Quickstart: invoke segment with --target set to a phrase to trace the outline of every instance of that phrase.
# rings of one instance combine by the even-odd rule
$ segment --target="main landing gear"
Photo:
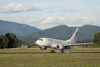
[[[55,51],[53,50],[51,50],[51,53],[55,53]],[[64,53],[64,50],[62,48],[61,53]]]
[[[54,50],[51,50],[51,53],[54,53]]]
[[[61,53],[64,53],[64,50],[62,48]]]

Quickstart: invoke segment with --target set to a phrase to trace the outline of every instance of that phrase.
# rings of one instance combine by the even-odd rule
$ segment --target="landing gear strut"
[[[54,50],[51,50],[51,53],[54,53]]]
[[[61,53],[64,53],[64,50],[62,48]]]

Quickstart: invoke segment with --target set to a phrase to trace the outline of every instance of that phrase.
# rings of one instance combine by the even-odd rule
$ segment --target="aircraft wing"
[[[78,44],[73,44],[63,45],[66,46],[76,46],[85,45],[94,44],[92,43],[76,43]]]

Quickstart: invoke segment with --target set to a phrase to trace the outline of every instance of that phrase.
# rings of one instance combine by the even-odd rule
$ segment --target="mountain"
[[[40,31],[34,32],[27,36],[32,36],[45,37],[65,37],[66,35],[69,36],[72,31],[69,29],[70,28],[65,25],[61,25],[61,26],[54,27],[49,29],[47,29]]]
[[[59,25],[61,26],[57,26],[52,28],[39,31],[35,32],[32,33],[27,36],[32,36],[45,37],[49,37],[62,38],[70,38],[74,32],[77,27],[69,27],[65,25]],[[95,32],[96,32],[100,31],[100,27],[91,25],[85,25],[81,27],[79,27],[79,31],[78,38],[85,39],[92,39]]]
[[[57,26],[52,28],[39,31],[34,32],[26,36],[20,37],[17,38],[20,39],[28,43],[33,43],[34,40],[35,42],[38,38],[43,37],[55,38],[60,39],[64,39],[65,40],[70,38],[76,29],[78,27],[69,27],[65,25],[59,25],[61,26]],[[93,39],[94,33],[100,31],[100,27],[91,25],[86,25],[79,27],[78,38],[78,40],[92,39]]]
[[[5,35],[7,33],[11,33],[11,32],[17,35],[18,36],[24,36],[36,31],[40,31],[40,29],[34,27],[28,26],[30,25],[21,24],[13,22],[0,20],[0,35],[3,34]]]

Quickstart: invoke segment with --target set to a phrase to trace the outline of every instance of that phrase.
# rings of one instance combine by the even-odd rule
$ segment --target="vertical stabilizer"
[[[72,44],[76,44],[77,38],[78,34],[77,36],[78,32],[78,28],[77,28],[74,33],[70,39],[70,41]]]

